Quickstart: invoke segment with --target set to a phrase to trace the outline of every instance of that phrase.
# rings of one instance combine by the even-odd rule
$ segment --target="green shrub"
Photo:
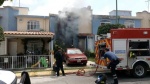
[[[93,52],[91,52],[87,50],[86,49],[85,54],[87,57],[93,57],[94,58],[95,57],[95,53]]]
[[[95,53],[94,52],[90,52],[90,57],[96,58],[95,57]]]

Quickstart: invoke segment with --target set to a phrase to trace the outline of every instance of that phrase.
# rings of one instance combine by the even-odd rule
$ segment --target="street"
[[[95,80],[97,79],[98,74],[96,74],[93,76],[88,77],[84,76],[77,76],[74,74],[69,74],[65,76],[55,77],[57,76],[49,76],[37,77],[33,77],[29,78],[31,79],[31,84],[95,84]],[[124,74],[123,72],[122,74],[118,74],[119,84],[150,84],[150,74],[144,78],[134,78]],[[112,78],[110,74],[107,74],[108,79],[107,82],[108,84],[113,82]],[[18,81],[20,80],[19,78]]]

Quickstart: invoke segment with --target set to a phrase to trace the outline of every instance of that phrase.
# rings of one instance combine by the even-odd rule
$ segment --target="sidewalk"
[[[49,75],[54,76],[55,74],[55,72],[51,70],[53,69],[51,68],[47,68],[49,69],[37,70],[24,70],[27,71],[29,73],[30,77],[43,76],[51,76]],[[85,72],[89,70],[90,70],[90,69],[83,67],[85,68],[81,67],[79,68],[64,68],[65,73],[68,74],[76,74],[76,72],[80,69],[84,69],[85,71]],[[15,73],[17,77],[21,77],[21,73],[24,71],[14,71],[14,73]],[[60,73],[61,75],[61,70]]]
[[[54,76],[55,74],[55,72],[51,70],[53,69],[51,68],[46,68],[48,69],[44,69],[38,70],[40,69],[36,69],[24,70],[27,71],[29,73],[30,77],[41,76],[51,76],[49,75]],[[93,62],[88,61],[87,66],[85,67],[66,67],[64,64],[64,70],[66,74],[76,74],[76,72],[80,69],[84,69],[86,74],[87,71],[94,70],[92,71],[96,70],[96,67],[92,69],[90,68],[90,64],[96,64]],[[22,74],[23,70],[21,71],[14,71],[14,73],[15,73],[17,77],[21,77],[21,72]],[[104,72],[104,70],[100,69],[98,69],[98,72]],[[61,75],[61,70],[60,73]]]

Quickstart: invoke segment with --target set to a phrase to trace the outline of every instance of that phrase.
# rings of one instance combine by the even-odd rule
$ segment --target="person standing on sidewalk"
[[[107,66],[107,68],[111,70],[111,74],[113,75],[114,83],[111,84],[118,84],[118,79],[116,74],[116,70],[115,70],[117,65],[121,62],[120,61],[119,59],[113,52],[109,51],[109,48],[105,48],[104,51],[105,53],[103,57],[101,58],[104,59],[108,58],[110,61],[110,62]]]
[[[64,75],[65,77],[64,68],[63,70],[63,65],[64,57],[63,57],[61,48],[58,48],[58,49],[55,54],[54,57],[56,59],[56,63],[57,69],[56,68],[57,76],[59,76],[59,73],[60,69],[61,69],[63,77]]]

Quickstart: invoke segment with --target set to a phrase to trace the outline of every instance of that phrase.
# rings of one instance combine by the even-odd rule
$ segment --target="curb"
[[[34,77],[43,76],[55,76],[55,72],[53,71],[52,71],[51,67],[50,69],[42,70],[36,70],[26,71],[28,72],[30,77]],[[64,68],[65,75],[66,74],[76,74],[79,69],[84,69],[85,71],[86,72],[92,70],[89,68],[75,68],[77,69],[73,68],[67,69],[69,68]],[[21,76],[22,71],[16,71],[18,72],[14,72],[19,79]],[[101,69],[96,72],[105,72],[105,71]],[[61,75],[61,70],[60,73]]]
[[[53,68],[48,68],[50,69],[40,70],[27,70],[29,71],[26,70],[28,73],[30,77],[44,76],[55,76],[55,72],[51,69]],[[80,69],[88,70],[88,68],[82,68],[84,67],[80,68],[64,68],[64,72],[67,74],[74,74]],[[21,77],[21,73],[24,71],[14,71],[14,73],[15,73],[17,77]],[[60,73],[61,75],[61,70]]]

